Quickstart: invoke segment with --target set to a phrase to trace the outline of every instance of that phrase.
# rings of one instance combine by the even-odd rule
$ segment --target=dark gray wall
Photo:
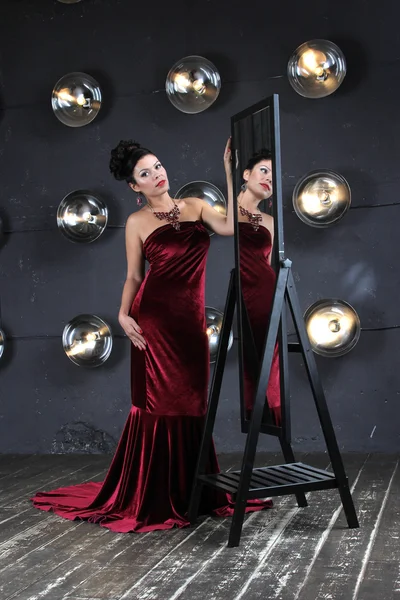
[[[123,184],[113,181],[108,171],[109,151],[121,138],[134,137],[154,150],[168,168],[173,193],[185,182],[204,178],[225,189],[222,156],[232,114],[275,92],[280,95],[287,255],[293,260],[302,309],[321,297],[344,298],[356,307],[365,329],[356,348],[347,356],[333,360],[317,358],[341,449],[395,451],[399,448],[400,388],[396,358],[400,339],[398,308],[398,165],[400,130],[398,102],[400,88],[398,8],[390,1],[339,0],[329,5],[319,1],[237,4],[226,1],[173,0],[157,4],[136,3],[129,0],[86,0],[71,6],[52,0],[5,0],[2,4],[1,26],[0,201],[6,236],[0,255],[2,322],[9,339],[7,351],[0,363],[0,452],[110,452],[114,448],[129,409],[129,346],[127,340],[115,338],[113,354],[104,367],[92,370],[75,367],[62,352],[61,335],[64,325],[77,314],[90,311],[104,317],[119,334],[117,315],[125,273],[124,222],[135,207],[135,197]],[[303,225],[292,212],[291,193],[300,176],[318,167],[336,170],[348,178],[353,194],[353,208],[340,224],[322,232]],[[323,100],[307,100],[294,93],[286,78],[287,58],[300,43],[315,38],[331,39],[343,49],[348,62],[348,75],[338,92]],[[180,113],[169,103],[164,90],[165,75],[176,60],[189,54],[205,55],[217,65],[222,77],[222,91],[214,107],[197,116]],[[88,246],[73,245],[64,239],[56,228],[56,208],[66,193],[79,188],[90,188],[103,194],[110,208],[110,226],[99,240]],[[105,94],[100,116],[88,127],[74,129],[63,126],[51,112],[50,97],[53,84],[63,75],[76,69],[96,76]],[[299,357],[291,357],[295,448],[317,451],[325,448]],[[219,451],[238,450],[244,441],[238,433],[236,346],[229,355],[215,438]],[[212,237],[208,263],[206,303],[223,310],[233,255],[232,239]],[[261,447],[276,448],[276,441],[263,437]]]

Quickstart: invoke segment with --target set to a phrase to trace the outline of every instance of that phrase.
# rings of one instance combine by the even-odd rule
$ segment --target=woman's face
[[[247,184],[247,188],[253,193],[255,197],[260,198],[260,200],[270,198],[273,192],[272,179],[272,164],[270,159],[264,159],[255,165],[252,170],[244,170],[243,177]]]
[[[168,191],[169,187],[168,177],[166,171],[156,156],[149,154],[139,160],[136,164],[133,173],[136,184],[131,184],[132,189],[137,192],[142,192],[147,197],[154,197],[162,194]]]

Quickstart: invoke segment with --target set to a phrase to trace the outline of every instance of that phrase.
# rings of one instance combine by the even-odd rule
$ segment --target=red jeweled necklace
[[[153,214],[160,220],[165,220],[173,226],[176,230],[180,230],[180,221],[179,223],[180,210],[177,204],[174,201],[174,208],[168,212],[156,212],[148,202],[148,205]]]
[[[244,208],[240,205],[239,204],[239,209],[242,216],[246,216],[248,220],[252,225],[254,230],[256,231],[259,229],[260,223],[262,220],[262,215],[259,213],[252,213]]]

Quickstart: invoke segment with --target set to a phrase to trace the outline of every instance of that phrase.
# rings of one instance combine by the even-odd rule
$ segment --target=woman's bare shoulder
[[[134,229],[137,227],[149,218],[148,211],[144,208],[134,212],[129,215],[126,221],[126,226],[130,228],[130,229]]]

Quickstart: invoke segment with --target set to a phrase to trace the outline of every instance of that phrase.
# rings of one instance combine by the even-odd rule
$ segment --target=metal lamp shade
[[[87,74],[79,72],[73,72],[62,77],[56,84],[53,89],[51,102],[55,116],[65,125],[71,127],[82,127],[92,122],[96,117],[101,107],[102,99],[102,94],[98,83],[94,78]]]
[[[315,39],[302,44],[293,53],[288,62],[287,72],[289,81],[294,90],[302,96],[309,98],[321,98],[329,95],[336,91],[341,84],[346,74],[346,61],[342,52],[338,46],[331,41],[319,39]]]
[[[210,359],[210,363],[214,363],[216,359],[221,334],[223,318],[223,313],[215,308],[206,306],[205,309],[206,322],[207,330],[206,330],[208,337],[209,341]],[[228,351],[230,350],[233,344],[233,333],[231,330],[228,345]]]
[[[348,183],[344,177],[339,174],[332,171],[327,170],[325,171],[314,171],[307,174],[297,183],[293,192],[293,206],[297,215],[302,221],[308,225],[319,228],[331,226],[339,221],[346,213],[350,207],[351,201],[351,191]]]
[[[316,302],[308,308],[304,315],[307,333],[312,347],[315,353],[325,357],[336,357],[344,355],[351,351],[355,346],[359,340],[361,329],[359,316],[351,305],[344,301],[336,299],[325,299]]]
[[[57,211],[57,224],[61,232],[68,240],[78,243],[90,243],[97,239],[103,232],[106,227],[108,219],[108,210],[106,205],[102,199],[87,190],[77,190],[68,194],[61,202]]]
[[[58,0],[60,3],[69,4],[77,3],[81,1],[82,0]]]
[[[179,189],[175,196],[176,199],[179,199],[191,197],[199,198],[204,200],[213,208],[218,212],[226,216],[226,200],[223,194],[216,186],[211,183],[203,181],[194,181],[189,183],[188,183]],[[214,232],[207,227],[210,237]]]
[[[1,358],[3,354],[5,349],[6,339],[4,331],[1,328],[0,330],[0,358]]]
[[[207,59],[200,56],[193,55],[184,58],[175,63],[168,73],[165,84],[167,96],[174,107],[186,114],[194,114],[202,112],[211,106],[218,97],[221,87],[221,81],[219,73],[215,66]]]
[[[90,314],[81,314],[72,319],[65,327],[62,336],[62,342],[64,350],[69,359],[75,364],[81,367],[97,367],[105,363],[110,355],[113,343],[111,330],[108,324],[98,316]]]

